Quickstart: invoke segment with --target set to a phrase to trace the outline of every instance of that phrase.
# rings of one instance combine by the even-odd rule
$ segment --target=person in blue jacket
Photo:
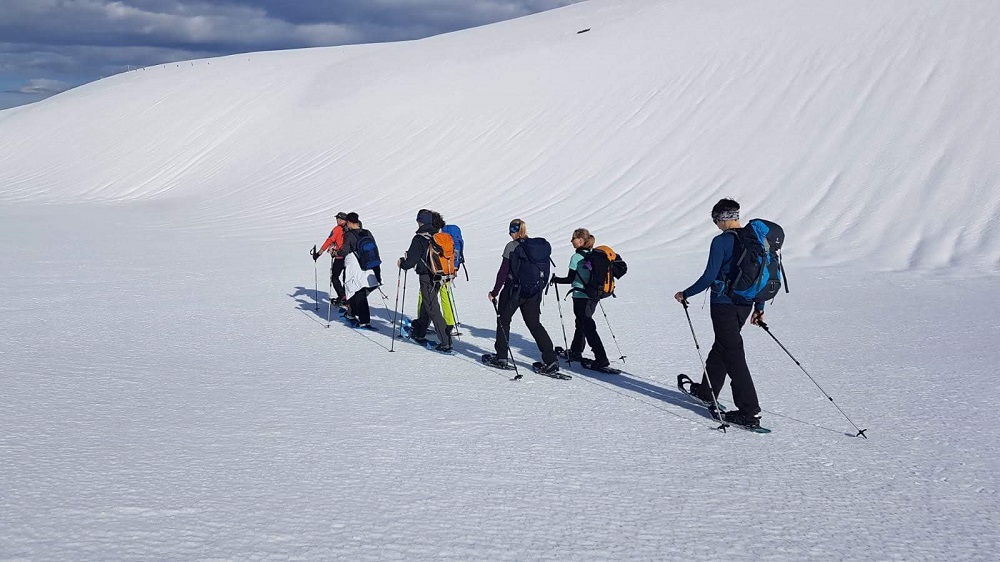
[[[711,289],[710,310],[715,339],[705,363],[706,373],[701,382],[691,384],[690,392],[711,406],[713,417],[719,417],[712,394],[717,398],[725,381],[726,375],[730,376],[733,399],[738,411],[725,413],[725,420],[742,425],[759,426],[760,407],[752,376],[747,366],[741,330],[749,316],[754,325],[764,320],[764,303],[756,303],[726,294],[726,286],[734,256],[734,249],[738,239],[733,230],[741,228],[739,220],[740,204],[732,199],[722,199],[713,207],[711,215],[716,227],[723,232],[713,239],[710,247],[708,263],[702,276],[688,288],[675,294],[675,299],[681,303],[707,289]]]

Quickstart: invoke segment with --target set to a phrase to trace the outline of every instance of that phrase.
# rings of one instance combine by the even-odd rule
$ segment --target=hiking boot
[[[726,422],[746,427],[755,428],[760,427],[760,414],[758,413],[753,414],[738,410],[730,412],[724,412],[723,417]]]
[[[452,346],[443,344],[439,344],[434,347],[434,351],[436,351],[440,353],[444,353],[448,354],[452,353]]]
[[[486,354],[482,356],[482,362],[486,365],[497,368],[506,369],[510,366],[505,358],[500,358],[493,354]]]
[[[559,372],[559,364],[558,360],[553,362],[546,364],[542,362],[537,362],[533,363],[533,367],[536,372],[543,374],[554,374]]]
[[[565,355],[567,362],[575,362],[580,363],[583,358],[582,353],[570,349],[565,352]]]
[[[707,404],[714,404],[711,391],[707,386],[700,383],[696,383],[692,382],[689,387],[689,391],[692,396]]]
[[[594,359],[590,364],[589,368],[597,370],[609,368],[611,362],[607,359],[601,360]]]
[[[425,337],[421,337],[413,335],[411,335],[410,338],[413,341],[421,345],[425,345],[430,341]]]

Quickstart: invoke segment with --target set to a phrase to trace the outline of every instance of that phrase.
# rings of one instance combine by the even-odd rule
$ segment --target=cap
[[[425,225],[429,225],[433,223],[433,215],[432,211],[426,209],[422,209],[417,213],[416,221],[420,223]]]
[[[350,223],[360,223],[359,216],[356,212],[352,212],[345,215],[345,220]]]
[[[344,212],[338,212],[335,218],[338,219],[342,220],[346,220],[348,215]]]

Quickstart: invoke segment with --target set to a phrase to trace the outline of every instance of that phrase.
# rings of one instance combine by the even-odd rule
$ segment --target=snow
[[[987,560],[999,544],[995,374],[1000,260],[999,122],[998,4],[982,1],[591,1],[525,18],[413,42],[251,54],[147,68],[86,85],[30,106],[0,112],[0,262],[0,559],[536,559]],[[767,309],[771,330],[870,439],[855,438],[853,426],[763,331],[749,325],[743,333],[770,435],[721,431],[673,387],[677,374],[701,369],[682,309],[670,297],[700,275],[711,236],[710,206],[723,195],[742,201],[745,216],[764,216],[784,226],[790,289]],[[583,225],[624,255],[631,268],[605,312],[597,325],[611,353],[627,355],[621,377],[573,371],[569,382],[527,374],[518,383],[474,361],[492,348],[494,313],[487,300],[510,217],[553,242],[559,271],[569,262],[571,229]],[[358,211],[389,261],[406,248],[420,207],[433,207],[464,229],[472,279],[455,287],[465,334],[454,357],[439,356],[402,341],[388,353],[391,312],[371,296],[378,333],[351,331],[319,309],[308,250],[329,232],[336,210]],[[538,356],[523,324],[515,318],[512,339],[522,369]],[[703,350],[711,346],[709,312],[698,297],[690,311]],[[563,344],[557,301],[549,297],[542,318],[556,343]],[[388,309],[396,297],[396,273],[386,268]],[[414,313],[416,278],[408,276],[406,312]],[[328,296],[322,259],[317,296]]]

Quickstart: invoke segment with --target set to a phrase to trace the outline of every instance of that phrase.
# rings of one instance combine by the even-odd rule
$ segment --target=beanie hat
[[[431,225],[433,222],[433,215],[432,211],[426,209],[422,209],[417,213],[416,221],[424,225]]]
[[[335,217],[336,219],[345,220],[347,219],[347,213],[343,212],[338,212]]]
[[[346,214],[345,219],[347,222],[352,223],[360,223],[359,216],[356,212],[353,212]]]
[[[509,233],[514,234],[518,233],[521,229],[523,223],[520,219],[515,219],[510,222],[509,227]]]

